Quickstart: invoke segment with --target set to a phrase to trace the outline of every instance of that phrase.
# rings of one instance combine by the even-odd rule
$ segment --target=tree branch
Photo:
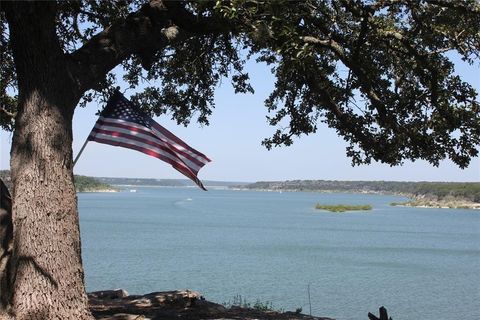
[[[71,55],[72,66],[77,70],[79,86],[82,91],[94,88],[95,84],[101,81],[110,70],[132,55],[138,55],[143,67],[148,70],[154,61],[155,55],[168,46],[183,41],[193,34],[201,34],[218,32],[228,30],[225,24],[211,23],[210,19],[197,17],[184,8],[182,2],[158,0],[152,0],[137,11],[118,21],[90,39],[86,44]]]
[[[168,9],[168,13],[174,24],[183,30],[191,34],[196,34],[219,33],[231,31],[235,27],[231,25],[230,20],[222,19],[215,17],[203,17],[193,14],[185,8],[181,1],[165,1],[165,5]]]
[[[434,5],[440,7],[454,9],[465,12],[470,13],[476,13],[476,14],[480,13],[480,7],[477,3],[477,6],[470,6],[465,3],[465,1],[453,0],[455,1],[449,0],[423,0],[428,4]],[[370,5],[365,6],[374,11],[380,10],[391,6],[398,5],[411,6],[413,1],[403,0],[380,0]]]
[[[55,25],[55,16],[57,8],[55,2],[42,3],[34,2],[15,2],[13,1],[3,4],[9,28],[10,35],[10,43],[17,73],[17,78],[19,82],[23,80],[27,74],[31,75],[34,67],[38,67],[34,75],[40,77],[39,68],[50,68],[46,64],[38,65],[35,64],[37,60],[48,60],[48,58],[54,56],[58,61],[64,57],[56,34]],[[31,48],[48,48],[48,50],[34,50]],[[26,20],[31,22],[26,24]]]
[[[0,113],[1,113],[5,114],[8,118],[13,119],[14,119],[17,113],[15,112],[10,112],[8,111],[4,108],[0,108]]]
[[[454,1],[448,0],[426,0],[427,3],[445,8],[455,9],[461,11],[469,13],[479,14],[480,12],[480,6],[477,1],[476,6],[469,6],[464,3],[461,3],[464,1],[460,1],[456,0]]]
[[[107,73],[124,60],[133,54],[137,54],[142,59],[142,63],[146,68],[151,62],[151,57],[154,53],[163,48],[167,45],[170,39],[173,40],[178,34],[174,29],[170,29],[172,26],[166,13],[167,11],[163,1],[152,1],[144,6],[136,12],[129,15],[124,19],[116,22],[93,37],[80,48],[71,54],[70,58],[72,67],[76,71],[76,75],[79,87],[82,92],[94,88],[97,83],[104,79]]]
[[[368,97],[379,113],[380,117],[380,121],[384,121],[386,117],[386,111],[381,100],[379,96],[375,91],[371,84],[371,80],[367,76],[360,66],[353,62],[347,55],[342,45],[332,39],[328,39],[324,40],[309,36],[300,37],[300,39],[307,43],[318,45],[329,49],[334,52],[334,53],[342,62],[346,66],[358,77],[364,90]]]
[[[80,30],[78,22],[78,15],[74,15],[73,20],[73,21],[72,25],[75,32],[80,39],[84,42],[88,41],[87,40]]]

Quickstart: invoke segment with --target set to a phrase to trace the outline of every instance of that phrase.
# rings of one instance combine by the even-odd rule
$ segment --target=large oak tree
[[[463,169],[477,153],[480,139],[479,104],[475,89],[455,74],[452,57],[457,57],[471,64],[478,63],[480,50],[480,6],[476,0],[331,0],[275,1],[238,0],[210,2],[164,1],[160,0],[106,1],[80,0],[51,2],[0,2],[0,121],[2,128],[14,131],[11,158],[13,213],[13,248],[7,285],[1,293],[4,306],[19,319],[91,319],[85,292],[76,198],[72,172],[72,117],[76,107],[94,99],[103,99],[112,91],[119,75],[133,88],[145,81],[150,85],[131,98],[144,110],[155,115],[168,114],[180,124],[188,124],[193,117],[205,125],[214,107],[213,93],[220,80],[229,77],[237,92],[254,92],[242,67],[245,60],[252,59],[269,64],[276,78],[274,89],[265,103],[269,113],[267,121],[280,129],[264,142],[266,147],[291,144],[293,137],[316,132],[317,125],[324,123],[338,132],[349,144],[347,151],[354,164],[367,163],[373,160],[396,165],[407,159],[424,159],[435,165],[447,158]]]

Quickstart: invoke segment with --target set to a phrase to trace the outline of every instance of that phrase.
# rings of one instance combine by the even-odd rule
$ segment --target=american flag
[[[124,97],[120,92],[116,91],[110,98],[90,134],[87,140],[136,150],[159,159],[168,163],[175,169],[192,180],[202,189],[206,190],[202,183],[197,176],[199,170],[207,163],[211,161],[208,157],[189,146],[169,131],[157,123],[150,117],[136,108],[134,104]]]

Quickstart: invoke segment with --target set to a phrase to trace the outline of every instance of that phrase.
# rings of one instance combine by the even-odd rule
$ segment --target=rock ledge
[[[101,320],[161,320],[184,319],[195,320],[206,319],[229,320],[239,319],[252,320],[334,320],[330,318],[308,316],[299,313],[291,312],[280,313],[275,311],[261,311],[256,309],[235,307],[227,308],[221,305],[205,300],[198,292],[187,290],[160,292],[155,292],[144,295],[129,295],[125,290],[119,289],[117,290],[110,290],[93,292],[88,294],[90,306],[92,312],[96,319]]]

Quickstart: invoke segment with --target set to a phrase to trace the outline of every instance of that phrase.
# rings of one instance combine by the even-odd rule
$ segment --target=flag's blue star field
[[[138,111],[134,105],[125,98],[121,97],[123,98],[118,99],[114,102],[115,106],[114,108],[107,108],[103,114],[104,117],[113,118],[119,119],[138,124],[146,127],[151,128],[149,117],[142,112]]]

